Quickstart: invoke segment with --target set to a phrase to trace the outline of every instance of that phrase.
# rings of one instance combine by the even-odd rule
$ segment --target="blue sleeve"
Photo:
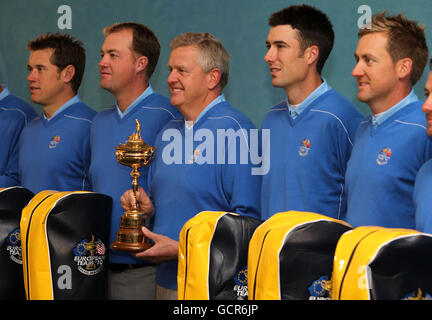
[[[352,149],[354,144],[355,136],[359,123],[361,122],[363,118],[359,112],[353,110],[353,111],[348,113],[342,118],[338,124],[338,127],[336,131],[338,135],[337,139],[333,140],[339,142],[339,162],[340,168],[345,172],[347,167],[347,163],[351,155]],[[347,108],[350,106],[346,106]]]
[[[251,159],[249,151],[251,142],[260,144],[260,138],[252,142],[249,136],[251,129],[243,131],[244,135],[238,136],[235,144],[233,139],[227,146],[225,157],[226,164],[220,166],[222,173],[222,187],[226,197],[229,201],[231,211],[239,214],[261,219],[260,204],[261,180],[261,175],[253,174],[254,165],[251,163]],[[237,158],[234,164],[230,164],[229,157],[235,154]],[[262,148],[258,146],[259,151]]]
[[[18,143],[21,132],[25,124],[24,118],[19,118],[14,121],[11,119],[9,119],[7,124],[2,128],[5,129],[1,138],[2,140],[2,152],[6,152],[0,156],[3,158],[2,163],[0,170],[0,187],[8,187],[13,186],[20,185],[18,171],[18,164],[19,150]]]

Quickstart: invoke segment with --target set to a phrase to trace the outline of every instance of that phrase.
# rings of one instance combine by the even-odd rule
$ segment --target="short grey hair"
[[[230,56],[220,40],[209,33],[195,33],[190,32],[181,34],[173,39],[170,45],[171,49],[173,50],[179,47],[188,46],[194,46],[198,49],[200,53],[198,58],[198,62],[205,73],[209,73],[212,69],[217,68],[221,71],[221,78],[219,84],[221,90],[227,85],[229,76],[229,62]]]

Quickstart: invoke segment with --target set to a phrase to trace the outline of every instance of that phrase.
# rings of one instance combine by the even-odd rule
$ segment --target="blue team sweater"
[[[37,116],[36,112],[26,101],[11,94],[7,94],[4,98],[0,100],[0,107],[2,107],[12,109],[16,109],[21,110],[25,117],[26,123],[29,122]]]
[[[248,139],[249,129],[255,128],[253,123],[245,116],[226,102],[221,102],[208,111],[193,125],[193,129],[187,129],[183,120],[169,122],[159,134],[156,141],[157,150],[155,161],[151,166],[149,176],[150,192],[155,209],[153,232],[167,236],[175,240],[179,240],[179,233],[185,222],[201,211],[208,210],[234,212],[259,218],[259,212],[260,176],[251,174],[252,164],[248,161],[243,165],[240,158],[229,161],[229,154],[239,156],[241,145],[241,140]],[[173,289],[177,289],[177,261],[162,263],[158,266],[156,282],[161,286]],[[246,135],[239,134],[236,145],[227,143],[221,148],[221,140],[217,140],[218,133],[226,132],[230,129],[237,133],[241,128],[246,129]],[[193,141],[193,148],[186,148],[187,141]],[[175,158],[174,152],[178,152],[182,155]],[[187,139],[191,135],[196,137],[191,140]]]
[[[19,185],[18,172],[18,143],[21,132],[23,128],[26,124],[37,116],[37,113],[23,100],[11,94],[8,94],[0,100],[0,183],[0,187],[7,187],[17,185]]]
[[[346,202],[344,190],[344,178],[346,167],[352,148],[354,132],[359,122],[363,118],[354,105],[334,90],[330,89],[312,101],[300,115],[294,119],[289,115],[286,101],[274,106],[267,114],[263,122],[262,129],[270,129],[270,145],[263,145],[264,160],[270,155],[270,168],[269,173],[263,176],[261,197],[262,215],[264,220],[276,213],[292,210],[314,212],[337,218],[345,211]]]
[[[170,105],[169,99],[158,94],[152,93],[141,101],[121,119],[115,106],[98,113],[94,119],[91,134],[91,146],[92,154],[89,175],[93,191],[105,194],[111,196],[113,200],[113,205],[111,223],[110,243],[116,240],[116,234],[120,224],[120,217],[124,212],[120,203],[120,198],[125,191],[131,188],[132,181],[130,176],[131,168],[124,166],[117,162],[115,155],[115,147],[126,142],[131,134],[135,132],[136,124],[135,119],[139,120],[141,124],[141,135],[143,140],[148,144],[154,146],[156,136],[160,130],[168,121],[180,117],[177,109]],[[143,263],[143,259],[137,259],[125,252],[111,250],[109,258],[111,263],[130,264]],[[148,167],[141,167],[140,172],[139,185],[147,191],[147,181]]]
[[[425,132],[426,124],[426,119],[421,109],[422,103],[418,101],[406,106],[394,114],[377,127],[372,125],[371,117],[361,122],[356,133],[356,140],[348,166],[346,176],[348,203],[347,214],[342,218],[355,227],[363,225],[374,225],[393,228],[415,228],[414,207],[412,196],[416,174],[420,168],[432,155],[432,141]]]
[[[23,129],[19,144],[19,174],[22,186],[27,188],[35,194],[43,190],[58,190],[62,191],[89,190],[88,171],[90,158],[89,137],[92,119],[96,112],[80,101],[72,105],[58,114],[49,121],[41,116],[34,119]]]
[[[432,211],[430,197],[432,193],[432,160],[428,160],[420,169],[416,177],[414,190],[413,194],[413,198],[415,209],[415,228],[421,232],[432,233]]]

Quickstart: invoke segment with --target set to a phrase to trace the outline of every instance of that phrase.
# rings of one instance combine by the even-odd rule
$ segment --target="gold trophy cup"
[[[135,198],[138,187],[138,178],[140,177],[139,168],[148,165],[154,157],[156,148],[145,143],[141,137],[141,126],[137,118],[136,121],[136,132],[131,135],[125,144],[121,144],[115,148],[116,150],[115,155],[119,163],[132,168],[131,174],[132,180],[132,188]],[[117,240],[111,244],[111,249],[132,252],[139,252],[147,249],[151,246],[146,242],[141,229],[145,221],[144,212],[138,209],[137,203],[134,207],[124,212],[120,219],[120,227],[117,233]]]

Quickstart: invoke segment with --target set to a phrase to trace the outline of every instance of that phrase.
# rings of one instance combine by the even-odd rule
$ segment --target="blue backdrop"
[[[156,34],[161,42],[162,50],[158,66],[151,80],[152,87],[164,95],[169,96],[166,80],[168,75],[167,63],[169,55],[169,43],[177,35],[184,32],[210,32],[220,39],[232,56],[229,83],[224,93],[230,102],[249,116],[259,128],[266,112],[270,107],[285,98],[284,91],[271,87],[271,80],[266,64],[263,59],[266,52],[265,42],[269,28],[267,19],[271,13],[289,5],[304,3],[312,5],[326,12],[333,24],[335,32],[335,45],[323,71],[323,75],[332,87],[339,91],[354,103],[364,115],[369,114],[368,106],[357,101],[356,81],[350,74],[355,62],[353,55],[357,42],[358,21],[364,13],[358,13],[359,6],[368,5],[374,13],[387,9],[391,13],[404,13],[408,18],[416,20],[425,25],[428,39],[428,45],[432,48],[432,1],[422,0],[403,1],[399,0],[306,0],[302,2],[274,0],[261,1],[255,0],[125,0],[121,1],[107,0],[76,0],[72,1],[42,0],[33,1],[23,0],[15,0],[2,5],[0,11],[0,82],[7,84],[11,92],[29,101],[26,68],[29,54],[26,48],[27,42],[42,33],[51,32],[60,32],[69,33],[83,42],[86,48],[87,57],[85,74],[79,93],[82,100],[98,111],[113,104],[113,96],[99,87],[98,65],[100,48],[104,39],[102,32],[103,28],[116,22],[133,21],[148,25]],[[60,29],[58,23],[64,16],[64,12],[58,10],[61,5],[68,5],[71,10],[71,29]],[[420,99],[424,99],[423,88],[428,74],[429,66],[421,79],[414,88]],[[40,106],[34,105],[35,109],[40,113]]]

